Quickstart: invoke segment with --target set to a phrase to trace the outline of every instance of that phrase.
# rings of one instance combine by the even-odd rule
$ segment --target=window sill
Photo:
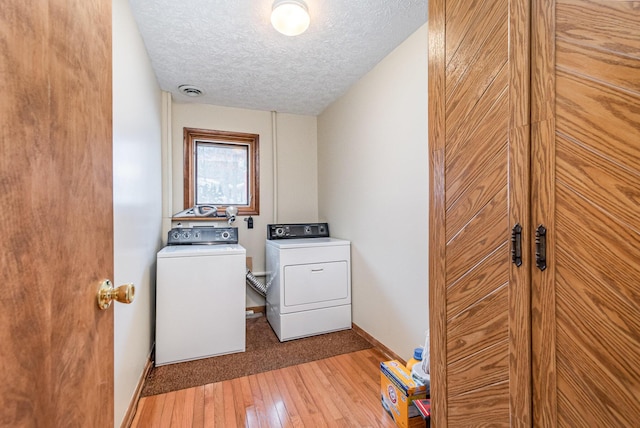
[[[180,222],[207,222],[228,221],[227,217],[223,216],[219,217],[199,217],[193,216],[195,217],[173,217],[172,216],[171,221]]]

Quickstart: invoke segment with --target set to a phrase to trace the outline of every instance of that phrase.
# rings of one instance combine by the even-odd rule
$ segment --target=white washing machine
[[[233,237],[225,236],[225,230],[194,232],[192,228],[182,229],[172,229],[171,233],[185,234],[184,243],[190,242],[197,233],[198,240],[195,245],[169,245],[157,253],[156,334],[155,362],[156,366],[245,351],[245,300],[246,250],[238,244],[231,244]],[[237,242],[237,228],[215,228],[220,229],[236,229],[235,242]],[[206,240],[212,245],[203,245]],[[214,233],[219,236],[210,239]]]
[[[288,340],[352,328],[351,303],[351,286],[350,241],[325,237],[306,237],[302,234],[286,237],[277,238],[269,231],[270,238],[266,242],[267,282],[266,313],[269,322],[280,341]],[[299,225],[277,225],[295,230]],[[315,235],[311,231],[307,235]]]

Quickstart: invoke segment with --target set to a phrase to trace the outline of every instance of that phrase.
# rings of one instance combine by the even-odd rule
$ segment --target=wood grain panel
[[[0,106],[2,156],[0,160],[0,202],[3,208],[0,218],[4,226],[1,251],[0,274],[4,291],[0,300],[3,379],[0,389],[3,410],[0,424],[8,426],[113,426],[113,371],[104,368],[113,366],[113,311],[98,313],[95,296],[100,280],[113,275],[113,235],[111,158],[112,154],[111,91],[111,3],[97,0],[77,1],[47,0],[34,4],[17,1],[4,1],[0,10],[0,64],[2,95]],[[79,218],[69,213],[84,213]]]
[[[453,123],[449,123],[446,132],[447,143],[445,149],[445,158],[448,159],[452,154],[461,151],[463,146],[468,147],[469,141],[473,139],[478,129],[485,126],[493,120],[504,120],[501,116],[495,117],[496,111],[507,107],[505,99],[507,98],[508,72],[508,67],[504,66],[499,71],[494,81],[489,87],[486,92],[463,122]],[[486,117],[490,115],[494,116],[491,120]],[[508,112],[502,112],[504,116],[508,116]]]
[[[492,27],[478,11],[497,4],[471,3],[476,22],[457,0],[431,8],[429,17],[438,23],[432,35],[447,38],[429,46],[438,63],[437,78],[441,78],[442,54],[446,54],[445,84],[430,85],[430,96],[447,97],[436,101],[435,131],[447,133],[429,141],[445,148],[445,170],[436,170],[437,200],[446,204],[445,218],[435,225],[447,225],[445,260],[431,259],[438,265],[436,277],[450,286],[452,302],[432,299],[432,307],[446,303],[450,311],[446,328],[447,356],[447,378],[452,380],[444,402],[446,414],[437,425],[485,425],[486,420],[476,413],[481,403],[492,424],[510,426],[565,426],[599,425],[631,426],[638,421],[637,400],[640,378],[633,362],[638,361],[638,329],[640,220],[637,216],[640,160],[640,116],[638,87],[640,44],[640,3],[589,0],[531,1],[509,1],[507,46],[496,31],[482,41],[477,29]],[[450,365],[465,363],[468,371],[481,364],[481,340],[470,336],[490,323],[481,314],[470,329],[461,327],[471,311],[478,313],[491,304],[496,294],[473,301],[490,289],[488,283],[471,293],[465,286],[453,293],[454,286],[475,275],[490,275],[483,264],[494,233],[499,233],[497,209],[488,215],[492,202],[484,206],[480,200],[488,194],[475,191],[478,176],[474,155],[460,154],[470,147],[472,124],[488,110],[488,94],[500,92],[490,84],[491,66],[504,65],[508,58],[509,172],[506,200],[509,226],[518,221],[524,225],[524,270],[510,266],[507,290],[509,355],[508,410],[504,413],[497,410],[505,402],[498,392],[494,402],[482,401],[482,389],[458,396],[451,393],[453,384],[463,387]],[[548,226],[547,269],[543,272],[530,265],[534,247],[532,231],[539,223]],[[455,361],[456,353],[478,345],[478,351]],[[532,401],[527,366],[532,364],[534,389]],[[535,359],[530,355],[527,340],[530,335]],[[434,257],[440,248],[441,243],[432,246]],[[531,420],[530,401],[536,406]],[[431,295],[442,298],[441,289]]]
[[[639,135],[640,111],[637,107],[640,102],[639,96],[601,83],[571,75],[563,71],[559,71],[556,78],[557,86],[557,118],[556,122],[557,132],[571,137],[628,169],[638,171],[640,163],[640,144],[634,144]]]
[[[458,144],[449,148],[446,153],[447,195],[447,207],[454,203],[471,181],[463,172],[467,171],[472,172],[486,168],[484,164],[506,145],[508,134],[506,130],[508,121],[508,99],[505,92],[493,106],[492,111],[480,122],[476,128],[468,131],[469,136],[468,140],[462,141]],[[469,125],[458,125],[463,128]]]
[[[441,16],[448,27],[460,29],[469,29],[474,20],[477,10],[482,8],[491,0],[473,0],[469,1],[461,0],[448,0]],[[445,66],[454,55],[467,32],[468,31],[449,31],[445,33],[446,39],[442,47],[446,49],[443,53],[445,56]]]
[[[428,4],[429,22],[428,57],[428,128],[429,150],[429,190],[430,194],[429,213],[429,297],[430,305],[429,314],[430,340],[432,413],[434,426],[446,428],[448,415],[447,403],[446,364],[446,285],[445,192],[445,136],[446,132],[445,111],[445,34],[445,22],[446,0],[430,0]]]
[[[485,205],[508,183],[506,175],[507,169],[506,164],[508,159],[506,135],[490,135],[486,140],[477,140],[469,144],[475,149],[462,151],[446,170],[447,178],[447,215],[462,217],[462,222],[447,223],[447,236],[448,240]],[[471,201],[466,201],[456,205],[458,209],[452,209],[452,205],[458,203],[460,198],[470,199],[470,195],[477,196]],[[465,203],[477,207],[477,210],[461,210]],[[496,177],[501,171],[503,173],[501,177]],[[502,131],[496,131],[498,134]]]
[[[531,11],[531,80],[530,92],[531,100],[531,125],[539,122],[553,120],[555,112],[555,1],[541,0],[531,0]],[[532,141],[532,145],[535,151],[535,145]]]
[[[449,365],[461,359],[476,355],[484,349],[504,340],[508,339],[508,290],[507,285],[503,284],[496,291],[468,309],[455,318],[448,322],[448,341],[447,348]],[[449,373],[449,378],[454,375]]]
[[[640,3],[636,1],[561,0],[557,0],[557,15],[556,29],[556,37],[570,40],[602,50],[608,50],[625,54],[637,58],[640,53]]]
[[[447,57],[447,63],[445,72],[447,76],[447,98],[450,98],[451,93],[466,75],[470,72],[469,67],[473,65],[477,60],[476,56],[483,47],[492,34],[499,30],[500,26],[505,25],[507,17],[507,0],[499,0],[497,1],[488,1],[478,4],[478,7],[470,11],[472,12],[474,21],[483,23],[479,25],[469,26],[455,52],[451,57]],[[450,26],[455,27],[458,25],[449,21]]]
[[[567,396],[575,395],[590,396],[587,400],[579,399],[571,406],[580,409],[589,420],[613,423],[619,426],[627,425],[631,420],[640,420],[640,403],[637,399],[640,394],[640,367],[626,356],[640,354],[640,319],[637,306],[613,293],[601,293],[601,287],[605,286],[581,269],[572,254],[561,251],[558,255],[558,344],[563,350],[558,361],[560,390]],[[615,415],[617,407],[624,409],[626,424]]]
[[[507,44],[508,26],[505,22],[490,34],[483,49],[478,50],[477,56],[455,87],[450,86],[449,76],[446,76],[446,97],[447,102],[446,107],[447,122],[457,123],[466,117],[494,81],[507,60]]]
[[[534,224],[543,223],[547,226],[547,272],[533,271],[533,347],[534,413],[536,426],[577,426],[587,424],[595,426],[636,426],[639,373],[622,368],[638,358],[637,320],[632,320],[638,312],[637,267],[638,252],[637,185],[640,146],[634,143],[638,138],[638,55],[640,51],[639,2],[560,0],[554,10],[552,2],[535,1],[533,8],[542,17],[533,28],[534,114],[544,118],[548,103],[554,96],[557,116],[532,128],[535,141],[533,157],[534,178],[532,195]],[[555,59],[558,65],[556,75],[549,71]],[[636,396],[635,403],[630,403],[628,398]]]
[[[59,287],[51,301],[51,350],[54,387],[50,399],[57,413],[50,423],[56,426],[100,426],[113,424],[113,372],[104,368],[113,365],[113,311],[99,311],[94,303],[96,288],[103,278],[113,278],[112,141],[112,114],[111,3],[99,0],[50,0],[49,5],[49,42],[50,67],[48,96],[50,101],[52,132],[40,144],[58,148],[42,172],[51,174],[42,182],[47,195],[42,202],[52,202],[44,211],[59,231],[54,247],[43,253],[51,256],[59,273],[50,276],[67,285]],[[86,226],[68,213],[80,213],[86,218]],[[82,402],[83,406],[73,405]]]
[[[432,157],[432,202],[430,230],[435,230],[436,240],[431,243],[430,307],[438,312],[431,312],[432,353],[441,353],[432,359],[432,400],[435,425],[439,427],[495,424],[497,420],[509,425],[511,408],[509,392],[526,400],[526,391],[517,384],[511,385],[510,368],[516,361],[509,358],[509,289],[507,281],[509,261],[506,252],[509,235],[509,208],[512,189],[509,184],[510,138],[517,138],[516,145],[521,143],[522,132],[511,133],[509,129],[511,123],[525,126],[528,122],[527,93],[514,94],[528,86],[528,72],[517,71],[517,67],[528,62],[528,47],[522,53],[519,46],[509,50],[510,40],[517,43],[528,38],[527,15],[528,1],[485,0],[469,2],[454,0],[429,2],[430,30],[430,78],[443,79],[429,85],[429,134]],[[526,413],[516,398],[514,407],[522,414]],[[446,342],[446,351],[434,348],[434,338],[439,347]],[[513,325],[521,326],[526,314]],[[516,414],[515,421],[525,420]]]
[[[498,84],[506,84],[506,74],[503,69],[496,81],[488,90],[488,94],[479,101],[478,106],[464,122],[456,125],[451,133],[447,133],[447,149],[445,154],[447,161],[447,201],[446,199],[447,219],[446,240],[450,240],[481,208],[487,204],[506,183],[507,178],[506,153],[508,107],[505,86],[501,93],[493,90],[500,89]]]
[[[447,282],[450,284],[456,281],[463,275],[474,267],[489,254],[507,241],[508,228],[506,216],[507,208],[507,189],[503,189],[447,244],[447,259],[448,263],[446,268]]]
[[[640,257],[640,234],[616,222],[608,215],[564,187],[558,187],[558,194],[558,286],[558,421],[570,423],[582,419],[587,415],[595,422],[620,426],[633,426],[640,415],[637,399],[640,389],[640,370],[635,362],[640,352],[640,284],[636,281],[640,276],[640,267],[636,262]]]
[[[504,268],[505,262],[509,256],[509,249],[506,243],[505,243],[479,263],[477,268],[470,271],[454,283],[450,285],[447,291],[447,322],[457,316],[472,305],[477,303],[490,294],[496,289],[496,284],[506,284],[508,281],[508,270]]]
[[[599,50],[568,42],[561,39],[557,41],[556,49],[558,53],[558,66],[567,72],[582,73],[587,74],[590,78],[607,83],[613,86],[623,88],[640,94],[640,53],[635,57],[631,57],[612,52],[608,50]]]
[[[451,240],[483,207],[487,205],[496,194],[507,185],[507,167],[504,161],[507,156],[506,146],[501,152],[499,152],[491,162],[477,174],[478,181],[471,183],[454,203],[447,211],[447,223],[446,236],[447,240]]]
[[[50,347],[50,303],[53,293],[51,289],[37,287],[49,274],[29,269],[28,261],[36,254],[48,254],[55,246],[55,238],[20,233],[20,228],[32,228],[43,221],[34,215],[34,208],[46,209],[46,202],[38,200],[46,195],[46,174],[54,171],[55,167],[47,167],[47,159],[51,158],[53,150],[45,144],[38,150],[37,141],[47,141],[50,130],[50,115],[47,96],[49,66],[47,53],[48,13],[45,7],[36,7],[21,1],[4,1],[0,10],[0,68],[2,95],[0,99],[0,126],[2,153],[0,157],[0,219],[3,225],[3,238],[0,242],[0,279],[4,288],[0,298],[0,329],[2,372],[0,391],[2,402],[1,424],[8,426],[46,426],[55,412],[50,396],[52,392],[52,355],[41,351]],[[38,206],[33,208],[32,199]]]
[[[640,278],[640,234],[613,219],[563,186],[557,186],[556,204],[558,209],[557,222],[557,237],[558,247],[576,254],[576,259],[580,261],[582,269],[589,271],[593,277],[598,279],[606,286],[602,292],[616,293],[634,303],[640,308],[640,282],[636,279]]]
[[[531,345],[530,302],[531,290],[530,285],[531,253],[526,231],[531,230],[530,223],[530,125],[513,126],[528,121],[528,110],[529,98],[525,93],[519,93],[518,89],[524,90],[522,79],[529,81],[528,66],[519,65],[512,73],[519,77],[512,77],[510,85],[510,112],[508,185],[509,199],[508,219],[510,228],[517,224],[523,227],[521,253],[523,262],[521,266],[507,262],[509,268],[508,305],[509,357],[510,422],[513,427],[530,427],[532,423],[531,406]],[[523,31],[528,35],[528,27],[524,30],[521,25],[512,24],[513,30],[509,36],[515,37]],[[510,14],[512,22],[517,21],[516,15],[523,14],[528,18],[524,8],[517,7]],[[510,65],[524,60],[510,60]],[[517,45],[525,47],[524,43],[518,42]],[[521,105],[524,99],[526,106]]]
[[[479,427],[483,426],[500,427],[510,427],[509,404],[509,382],[502,382],[483,389],[472,394],[462,395],[449,399],[450,407],[449,425],[453,427]]]
[[[499,383],[508,381],[509,365],[509,344],[506,338],[504,340],[486,348],[468,358],[459,360],[449,365],[448,370],[449,374],[448,381],[449,394],[453,397],[474,391]]]
[[[555,250],[556,246],[555,201],[555,122],[553,118],[532,124],[531,144],[532,148],[531,159],[532,184],[531,189],[531,224],[535,227],[543,224],[547,229],[547,268],[544,272],[532,267],[531,272],[532,375],[532,405],[533,425],[537,427],[551,427],[557,425],[556,404],[557,400],[556,387],[556,320],[555,277],[556,261]],[[530,240],[530,253],[535,254],[535,240]],[[545,85],[541,89],[549,90],[553,88]],[[550,76],[548,80],[555,81],[554,76]],[[554,90],[551,98],[556,99]],[[540,107],[542,112],[545,107]]]
[[[529,0],[513,0],[508,3],[509,28],[508,53],[509,75],[508,94],[509,98],[508,155],[508,220],[510,228],[517,224],[521,225],[524,231],[521,252],[523,264],[519,266],[509,262],[508,311],[509,364],[508,369],[510,427],[530,427],[532,423],[531,382],[531,354],[530,339],[531,335],[530,312],[530,254],[526,231],[531,230],[530,225],[530,101],[530,61],[531,5]]]
[[[567,352],[572,352],[574,356],[581,356],[575,360],[565,359],[559,359],[558,364],[558,425],[563,426],[577,426],[576,421],[588,421],[596,426],[637,427],[637,410],[627,406],[628,400],[621,402],[614,401],[615,394],[601,396],[601,388],[612,385],[610,382],[600,383],[597,363],[588,361],[581,346],[584,342],[561,341]],[[562,336],[562,327],[559,327],[559,337]]]
[[[640,369],[635,362],[640,352],[640,284],[634,279],[640,277],[640,267],[634,261],[640,259],[640,234],[614,222],[603,212],[561,187],[558,193],[558,207],[574,207],[579,214],[558,216],[558,243],[562,250],[558,253],[558,352],[558,417],[568,421],[584,406],[591,406],[581,414],[599,412],[601,416],[594,416],[597,420],[622,421],[629,417],[637,421],[640,414],[637,397],[640,392]],[[587,227],[591,229],[589,235],[582,232]],[[633,426],[624,423],[618,426]]]
[[[560,136],[557,140],[557,162],[558,170],[557,177],[559,181],[598,207],[636,231],[640,231],[637,208],[640,207],[640,172],[627,170],[573,142],[570,142]]]
[[[518,131],[522,127],[528,127],[530,123],[530,50],[530,35],[531,29],[530,0],[509,0],[508,5],[508,43],[509,81],[509,94],[510,132]],[[526,166],[518,162],[514,162],[512,166],[518,168]],[[516,425],[520,425],[521,420],[516,420]],[[528,145],[524,145],[524,149],[529,149]],[[529,133],[527,132],[527,144]],[[529,179],[528,174],[525,179]]]

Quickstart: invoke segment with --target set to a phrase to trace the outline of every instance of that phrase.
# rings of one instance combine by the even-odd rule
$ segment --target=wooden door
[[[98,311],[96,293],[100,280],[113,276],[111,44],[111,0],[43,0],[32,2],[4,0],[0,9],[0,121],[2,153],[0,157],[0,286],[0,326],[1,398],[0,425],[15,427],[113,427],[113,310]]]
[[[533,169],[533,225],[544,224],[547,229],[547,270],[533,269],[533,380],[535,425],[543,427],[562,426],[637,427],[640,419],[640,2],[619,1],[560,0],[553,2],[535,0],[534,4],[532,121]]]
[[[529,102],[528,1],[486,0],[429,0],[429,135],[431,168],[430,281],[431,383],[434,426],[531,426],[530,383],[529,273],[525,264],[518,268],[511,262],[510,247],[512,227],[517,223],[526,231],[529,227]],[[522,260],[528,259],[529,248],[523,245]]]

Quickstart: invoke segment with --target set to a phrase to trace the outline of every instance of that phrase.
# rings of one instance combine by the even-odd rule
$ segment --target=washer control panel
[[[267,239],[271,240],[282,239],[316,238],[329,237],[329,228],[328,223],[303,223],[299,224],[271,224],[267,225]]]
[[[168,245],[181,245],[204,244],[238,244],[238,227],[197,227],[185,228],[180,227],[171,229],[168,234]]]

